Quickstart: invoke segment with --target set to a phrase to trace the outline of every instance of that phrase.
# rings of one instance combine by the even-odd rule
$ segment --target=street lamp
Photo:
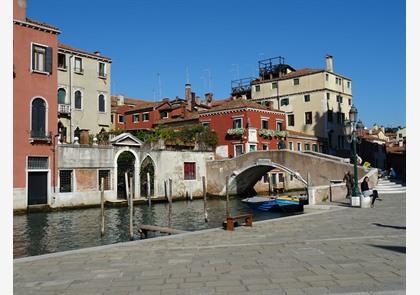
[[[353,104],[349,112],[349,120],[345,121],[344,126],[344,132],[347,137],[347,141],[352,144],[353,154],[352,153],[353,158],[354,170],[354,184],[352,192],[352,198],[351,202],[352,206],[357,206],[358,201],[362,204],[361,194],[359,190],[358,183],[358,176],[357,155],[356,144],[361,142],[360,136],[362,131],[364,127],[362,122],[357,120],[357,116],[358,112],[355,106]]]

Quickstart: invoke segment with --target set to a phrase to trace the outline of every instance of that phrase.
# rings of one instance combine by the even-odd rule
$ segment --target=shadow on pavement
[[[404,246],[396,246],[380,245],[374,245],[370,244],[370,246],[379,248],[392,251],[406,254],[406,247]]]
[[[380,227],[384,227],[397,229],[401,229],[406,230],[406,226],[399,226],[387,225],[379,223],[372,223],[372,224]]]

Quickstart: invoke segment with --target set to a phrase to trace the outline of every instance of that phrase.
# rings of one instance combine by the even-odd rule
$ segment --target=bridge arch
[[[259,160],[254,163],[233,171],[229,178],[228,185],[228,189],[229,193],[238,194],[242,194],[247,192],[251,190],[260,179],[268,172],[274,169],[278,169],[283,171],[293,176],[307,186],[307,182],[298,172],[287,167],[283,165],[265,159],[263,160]],[[226,193],[226,184],[224,190]]]

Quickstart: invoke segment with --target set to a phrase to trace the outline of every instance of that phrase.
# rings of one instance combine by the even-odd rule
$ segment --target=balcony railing
[[[71,105],[69,104],[58,104],[58,113],[65,114],[70,114],[71,112]]]
[[[31,130],[30,132],[31,136],[30,141],[32,142],[36,141],[51,142],[52,138],[52,133],[50,132],[47,133],[43,130]]]

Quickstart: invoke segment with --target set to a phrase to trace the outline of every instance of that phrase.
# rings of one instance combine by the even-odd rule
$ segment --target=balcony
[[[43,142],[50,143],[52,140],[52,133],[50,132],[47,133],[43,130],[31,130],[30,133],[31,137],[30,138],[30,142]]]
[[[60,114],[64,114],[66,115],[71,114],[71,105],[69,104],[58,104],[58,113]]]

